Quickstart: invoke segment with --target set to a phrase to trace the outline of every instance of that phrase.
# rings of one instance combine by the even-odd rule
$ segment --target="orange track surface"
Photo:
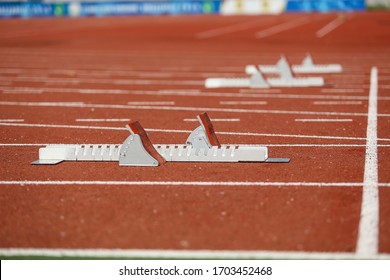
[[[388,13],[368,12],[341,16],[334,14],[297,14],[255,17],[233,17],[199,16],[6,20],[0,20],[0,179],[0,248],[60,248],[257,250],[319,252],[354,252],[356,248],[362,197],[362,186],[348,186],[348,183],[362,183],[364,171],[370,68],[376,66],[379,72],[378,109],[378,164],[379,183],[388,185],[379,186],[379,253],[390,253],[390,171],[389,157],[390,153],[390,22]],[[205,111],[213,119],[239,118],[240,122],[213,122],[214,128],[221,143],[248,144],[267,144],[271,157],[291,157],[290,164],[168,163],[157,168],[139,167],[119,167],[117,163],[91,162],[67,162],[54,166],[31,166],[31,162],[38,159],[38,146],[24,144],[121,143],[129,134],[124,128],[126,122],[83,122],[77,119],[128,119],[140,121],[154,144],[184,144],[189,133],[169,130],[193,130],[199,123],[182,121]],[[246,64],[271,64],[276,62],[281,54],[286,54],[292,63],[300,63],[306,52],[310,52],[318,64],[341,63],[345,70],[342,74],[323,74],[328,85],[324,88],[291,88],[271,90],[204,89],[203,83],[206,77],[243,77]],[[197,182],[263,182],[264,186],[231,186],[227,184],[206,186],[166,184],[114,185],[108,181]],[[309,23],[260,39],[254,37],[257,32],[301,17],[308,17]],[[23,185],[20,181],[98,181],[103,184],[76,185],[42,184]],[[316,37],[316,32],[337,17],[345,22],[322,38]],[[344,96],[343,101],[358,101],[354,104],[334,105],[315,105],[313,101],[342,101],[331,96]],[[220,101],[266,101],[266,105],[222,105]],[[352,119],[346,122],[301,122],[295,120],[312,118]],[[225,33],[206,38],[198,37],[203,32],[228,27]],[[172,105],[125,106],[137,102],[176,102]],[[250,28],[228,33],[230,27],[256,20]],[[304,182],[325,183],[346,183],[341,185],[307,186]],[[68,102],[102,105],[79,106]],[[110,105],[125,105],[122,109]],[[24,119],[14,123],[9,119]],[[96,130],[85,126],[100,126]],[[223,132],[238,132],[234,136]],[[20,182],[13,186],[8,181]],[[328,112],[345,113],[332,115]]]

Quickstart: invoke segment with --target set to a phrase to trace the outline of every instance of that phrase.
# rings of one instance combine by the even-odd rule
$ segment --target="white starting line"
[[[163,80],[155,79],[157,80],[139,79],[122,79],[106,78],[102,79],[82,78],[61,78],[43,77],[39,76],[35,77],[31,76],[27,76],[9,77],[5,78],[0,76],[0,83],[3,79],[9,82],[29,82],[51,84],[60,84],[64,85],[77,84],[107,84],[130,85],[188,85],[199,86],[204,84],[204,80]]]
[[[40,180],[32,181],[28,180],[14,181],[8,181],[4,180],[0,181],[0,185],[15,185],[24,186],[26,185],[40,187],[38,186],[52,185],[67,186],[82,185],[127,186],[204,186],[226,186],[228,187],[235,186],[270,187],[343,187],[363,187],[363,182],[278,182],[250,181],[88,181],[66,180]],[[390,183],[379,183],[379,187],[390,187]]]
[[[175,102],[173,101],[135,101],[131,102],[128,102],[129,105],[175,105]]]
[[[246,251],[242,250],[158,250],[128,249],[56,249],[40,248],[36,249],[26,248],[4,248],[0,250],[0,256],[4,256],[8,257],[17,256],[47,257],[60,258],[120,258],[151,259],[232,259],[236,260],[241,259],[245,260],[250,259],[294,259],[301,260],[312,259],[316,260],[321,259],[327,260],[332,259],[362,259],[354,253],[336,252],[329,253],[327,252],[313,252],[291,251],[266,251],[250,250]],[[379,254],[375,256],[368,256],[365,258],[378,260],[383,259],[390,260],[390,254]]]
[[[295,119],[296,122],[351,122],[354,120],[350,119]]]
[[[0,122],[10,122],[8,123],[17,122],[24,122],[24,119],[0,119]]]
[[[131,90],[109,89],[90,89],[68,88],[41,88],[37,90],[36,88],[18,87],[14,88],[6,87],[2,87],[0,90],[8,94],[14,93],[12,91],[20,91],[19,94],[25,93],[27,94],[31,91],[36,94],[39,93],[68,93],[91,94],[123,95],[144,95],[167,96],[178,96],[211,97],[209,96],[218,97],[229,97],[264,98],[289,99],[321,99],[344,100],[368,100],[367,96],[332,95],[292,94],[283,94],[261,93],[266,91],[258,90],[257,93],[244,93],[247,92],[253,92],[251,91],[244,91],[240,90],[240,93],[234,93],[202,92],[199,90],[186,89],[178,90],[171,89],[167,90]],[[390,100],[390,97],[379,97],[378,100]],[[7,91],[11,90],[11,92]]]
[[[220,101],[219,104],[224,105],[266,105],[269,103],[266,101]]]
[[[316,135],[283,134],[262,133],[250,132],[222,132],[218,131],[218,134],[223,135],[232,135],[262,137],[271,137],[294,138],[306,138],[336,140],[347,140],[366,141],[365,137],[334,136]],[[75,125],[48,124],[39,124],[17,123],[0,123],[0,126],[7,126],[30,127],[53,128],[81,129],[107,130],[113,130],[124,131],[127,129],[123,127],[85,126]],[[171,133],[190,133],[193,131],[189,130],[165,129],[145,128],[146,131],[154,132]],[[390,141],[390,138],[378,138],[377,141]]]
[[[161,106],[139,105],[106,104],[96,104],[77,102],[23,102],[5,101],[1,101],[0,105],[13,106],[22,106],[45,107],[62,107],[85,108],[125,109],[152,110],[174,111],[217,112],[245,113],[260,114],[281,114],[304,115],[315,115],[338,116],[350,116],[363,117],[367,116],[367,113],[351,112],[329,112],[307,111],[274,110],[270,110],[231,108],[200,107],[191,107],[169,106]],[[390,117],[390,114],[378,114],[379,117]]]
[[[281,89],[271,88],[259,88],[255,89],[239,89],[239,92],[244,93],[280,93],[281,91]]]
[[[240,122],[240,119],[236,118],[230,119],[219,119],[214,118],[212,119],[211,120],[211,121],[216,122]],[[194,118],[185,118],[187,119],[183,119],[183,121],[188,122],[199,122],[199,120]]]
[[[240,146],[257,146],[280,147],[299,147],[303,148],[308,147],[331,148],[344,148],[359,147],[364,148],[367,146],[364,144],[292,144],[288,143],[284,144],[272,144],[261,143],[257,144],[240,144]],[[0,143],[0,147],[44,147],[50,145],[55,145],[58,143]],[[376,146],[381,147],[390,147],[390,144],[379,144]],[[160,146],[167,145],[161,143],[159,144],[155,144]],[[229,143],[225,145],[238,145],[236,144],[229,144]],[[92,145],[100,145],[96,143],[94,144],[89,144]],[[117,145],[122,145],[118,143]]]
[[[314,101],[313,104],[316,105],[361,105],[362,103],[362,101]]]
[[[88,119],[77,119],[74,121],[79,122],[128,122],[131,120],[127,118],[117,119],[96,119],[90,118]]]
[[[363,89],[359,88],[353,89],[349,89],[334,88],[330,89],[321,89],[321,92],[326,93],[363,93],[366,91]]]

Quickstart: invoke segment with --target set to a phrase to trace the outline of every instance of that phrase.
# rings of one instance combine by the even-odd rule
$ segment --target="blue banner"
[[[310,0],[287,0],[286,11],[289,12],[320,12],[343,11],[361,11],[366,9],[366,5],[365,0],[314,0],[316,1]]]
[[[4,18],[15,17],[43,17],[62,16],[66,15],[67,4],[57,4],[34,2],[20,2],[22,3],[14,2],[10,2],[6,3],[2,2],[0,4],[0,17],[6,17]]]
[[[82,16],[114,16],[137,15],[169,15],[192,14],[219,14],[224,0],[185,0],[135,1],[130,0],[117,2],[113,1],[103,2],[90,2],[76,1],[60,3],[50,3],[37,1],[19,2],[0,2],[0,18],[19,17],[27,18],[30,17],[58,17],[69,16],[73,17]],[[366,9],[366,0],[286,0],[285,12],[320,12],[343,11],[361,11]],[[234,7],[242,7],[232,2]],[[225,4],[230,2],[225,0]],[[245,0],[237,1],[240,3]]]
[[[161,15],[198,14],[219,13],[222,0],[183,0],[179,1],[172,0],[168,1],[153,1],[103,2],[79,2],[57,3],[31,2],[0,2],[0,17],[6,18],[13,17],[35,17],[82,16],[105,16],[128,15]]]

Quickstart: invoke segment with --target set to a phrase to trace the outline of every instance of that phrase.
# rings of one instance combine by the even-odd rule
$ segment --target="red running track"
[[[390,61],[389,57],[390,29],[388,12],[369,12],[343,15],[329,14],[292,14],[275,16],[239,17],[198,16],[4,20],[0,21],[0,155],[0,254],[11,248],[54,249],[130,249],[179,250],[239,250],[279,252],[327,252],[332,254],[349,253],[349,257],[386,257],[390,250],[390,165],[388,159],[390,155]],[[53,166],[33,166],[29,164],[38,158],[38,148],[45,144],[100,143],[121,143],[129,134],[123,127],[129,120],[138,120],[146,129],[153,143],[181,144],[198,124],[189,120],[206,110],[213,119],[222,119],[213,123],[221,143],[269,145],[270,157],[291,157],[290,164],[168,163],[158,168],[120,167],[115,163],[89,162],[68,162]],[[339,63],[345,68],[342,74],[325,74],[327,88],[294,88],[262,90],[238,89],[205,89],[203,84],[206,77],[244,77],[245,64],[274,64],[283,53],[294,63],[299,63],[306,52],[310,52],[318,64]],[[377,224],[362,230],[376,237],[377,246],[370,244],[363,249],[358,248],[364,172],[371,168],[366,163],[369,93],[373,85],[370,76],[372,67],[378,68],[377,127],[377,185],[379,196]],[[341,23],[334,29],[318,37],[318,32],[337,18]],[[292,28],[280,30],[281,23]]]

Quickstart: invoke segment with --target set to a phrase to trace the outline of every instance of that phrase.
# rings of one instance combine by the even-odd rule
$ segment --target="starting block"
[[[257,70],[252,73],[250,78],[210,78],[206,79],[205,83],[205,87],[208,88],[215,88],[232,87],[236,87],[243,88],[241,87],[259,88],[269,88],[270,86],[266,80],[264,78],[260,71]]]
[[[316,73],[320,74],[333,73],[342,73],[342,66],[339,64],[315,64],[309,53],[303,60],[301,64],[296,65],[292,65],[292,71],[297,74],[305,74]],[[262,73],[269,74],[274,74],[279,73],[280,69],[278,64],[283,63],[283,56],[276,65],[259,65],[258,67]],[[245,72],[250,75],[258,71],[256,65],[247,65],[245,68]]]
[[[320,87],[325,85],[323,77],[295,77],[287,60],[283,55],[277,65],[278,71],[280,74],[280,78],[270,78],[266,81],[273,87]]]
[[[237,87],[263,88],[276,87],[319,87],[324,86],[325,83],[323,77],[295,77],[287,60],[283,55],[278,62],[276,66],[271,66],[278,70],[275,72],[281,75],[277,78],[272,78],[264,79],[262,74],[263,70],[259,67],[253,66],[247,66],[246,71],[252,76],[249,78],[210,78],[206,79],[205,84],[205,88]]]
[[[278,163],[287,163],[291,160],[288,158],[268,158],[268,148],[264,146],[226,145],[221,145],[215,133],[211,122],[207,114],[203,113],[197,117],[200,124],[189,136],[185,144],[181,145],[174,144],[170,145],[153,145],[141,125],[137,122],[133,122],[126,126],[130,132],[130,136],[121,144],[103,144],[87,145],[70,144],[49,145],[39,149],[39,159],[31,163],[34,165],[53,165],[65,161],[118,161],[120,166],[158,166],[168,162],[255,162]]]

